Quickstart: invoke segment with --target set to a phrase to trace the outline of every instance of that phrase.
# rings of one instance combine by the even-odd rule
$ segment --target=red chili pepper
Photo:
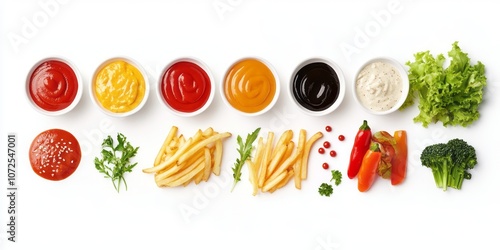
[[[357,175],[360,169],[363,158],[365,154],[368,150],[370,146],[371,138],[372,135],[371,130],[366,120],[364,120],[358,131],[354,140],[354,144],[351,152],[349,165],[347,173],[349,178],[352,179]]]
[[[405,130],[399,130],[394,132],[394,137],[396,141],[397,152],[398,152],[395,156],[392,161],[391,180],[391,185],[397,185],[403,182],[406,176],[407,162],[407,134]]]
[[[377,175],[377,169],[380,163],[382,155],[380,151],[379,144],[375,142],[372,142],[369,149],[366,153],[363,158],[362,164],[358,176],[358,189],[360,192],[364,192],[370,189],[370,188],[374,182]]]

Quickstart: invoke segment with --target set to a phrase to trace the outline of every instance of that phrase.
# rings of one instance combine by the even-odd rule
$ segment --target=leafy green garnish
[[[337,186],[341,184],[342,178],[342,173],[338,170],[333,170],[331,171],[332,177],[330,181],[330,182],[334,180],[335,180],[335,185]]]
[[[327,183],[322,183],[320,186],[318,191],[320,195],[329,197],[333,192],[333,187],[331,184]],[[330,182],[334,181],[334,184],[337,186],[341,184],[342,180],[342,173],[338,170],[331,170],[331,173],[332,177],[330,180]]]
[[[318,191],[321,196],[325,196],[329,197],[333,192],[333,186],[327,183],[322,183],[319,188]]]
[[[237,142],[239,146],[237,150],[239,154],[239,158],[237,158],[233,168],[233,174],[234,182],[231,191],[235,188],[236,184],[241,180],[241,171],[244,164],[247,159],[251,158],[252,148],[253,150],[253,144],[254,142],[257,138],[261,128],[260,127],[250,134],[248,134],[244,143],[243,142],[242,138],[238,134],[237,138]]]
[[[456,41],[447,55],[451,58],[450,64],[446,69],[442,67],[447,59],[441,54],[435,57],[432,56],[429,51],[421,52],[414,54],[415,61],[406,63],[409,67],[409,73],[410,89],[406,100],[401,109],[411,106],[416,98],[420,99],[418,107],[421,112],[414,118],[414,122],[421,122],[425,128],[431,123],[441,122],[445,126],[451,125],[454,126],[459,125],[466,127],[479,118],[479,113],[478,108],[483,99],[483,89],[486,85],[485,67],[479,60],[476,65],[471,65],[469,55],[463,52],[458,45]]]
[[[96,169],[101,173],[105,175],[105,178],[110,178],[116,191],[119,192],[122,181],[126,189],[128,189],[124,176],[125,172],[132,172],[132,169],[138,164],[136,163],[130,164],[130,159],[136,155],[139,147],[134,147],[129,143],[124,135],[118,132],[117,137],[117,144],[115,147],[114,142],[112,137],[108,135],[104,140],[102,144],[103,150],[102,148],[101,154],[102,160],[96,157],[94,161]]]

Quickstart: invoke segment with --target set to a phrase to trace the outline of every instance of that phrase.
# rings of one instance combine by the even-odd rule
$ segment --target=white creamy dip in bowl
[[[378,115],[382,115],[391,113],[399,109],[405,101],[409,91],[409,82],[408,75],[402,64],[394,59],[386,57],[378,57],[368,61],[361,66],[355,75],[353,86],[353,94],[355,99],[367,112]]]

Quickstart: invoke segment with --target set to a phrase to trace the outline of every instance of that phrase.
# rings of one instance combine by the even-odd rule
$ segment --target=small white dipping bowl
[[[150,89],[149,84],[148,76],[142,66],[134,60],[130,58],[126,57],[115,57],[105,61],[97,67],[97,68],[94,72],[92,79],[89,85],[90,91],[90,96],[93,103],[104,113],[110,116],[115,117],[125,117],[134,114],[140,110],[145,104],[149,96]],[[122,61],[131,65],[137,69],[143,77],[145,86],[144,95],[140,103],[134,108],[128,111],[124,112],[114,112],[104,107],[101,103],[96,96],[96,79],[100,71],[112,63],[116,62],[118,61]]]
[[[214,78],[208,66],[200,60],[190,57],[183,57],[185,58],[180,58],[173,61],[164,67],[158,79],[157,86],[157,97],[159,101],[165,105],[172,114],[184,117],[191,117],[202,113],[210,106],[214,98],[215,86]],[[190,64],[189,69],[174,73],[178,81],[185,81],[186,86],[180,86],[182,83],[177,82],[178,94],[195,91],[196,90],[190,88],[202,82],[205,74],[208,79],[210,86],[210,91],[204,104],[193,111],[189,110],[179,110],[172,106],[166,98],[163,92],[163,86],[167,72],[172,73],[172,68],[180,63],[185,63]],[[187,106],[192,104],[188,101],[185,101]],[[181,71],[179,68],[175,71]],[[198,67],[190,66],[194,65]]]
[[[72,110],[79,102],[82,96],[83,92],[83,86],[81,74],[80,72],[74,64],[68,60],[61,57],[49,57],[41,60],[36,63],[31,69],[27,75],[25,88],[27,97],[30,103],[35,110],[45,115],[56,116],[65,114]],[[66,78],[61,74],[63,73],[58,72],[57,68],[53,68],[47,69],[46,74],[48,75],[38,76],[38,77],[34,75],[37,70],[42,67],[44,63],[52,62],[53,61],[64,64],[70,68],[75,74],[77,87],[76,94],[71,103],[65,108],[51,111],[43,108],[38,105],[33,98],[31,94],[31,85],[33,77],[39,78],[38,80],[46,82],[48,85],[50,81],[53,81],[52,84],[63,84],[63,82],[53,82],[58,80],[54,78],[56,77]]]
[[[279,77],[276,71],[270,63],[261,58],[253,57],[246,57],[237,61],[230,66],[227,70],[224,77],[221,82],[220,90],[220,94],[224,103],[230,108],[235,110],[239,113],[246,116],[257,116],[265,113],[273,107],[277,101],[280,94],[280,82]],[[260,82],[265,84],[267,81],[264,76],[257,71],[255,67],[253,68],[248,65],[242,69],[238,70],[237,69],[237,73],[233,72],[233,68],[246,61],[254,61],[254,60],[259,62],[269,69],[275,82],[275,92],[273,97],[269,104],[260,110],[253,112],[246,112],[237,108],[231,104],[228,100],[225,92],[226,82],[232,73],[239,74],[243,74],[238,81],[238,86],[240,86],[243,91],[248,90],[255,91],[255,86],[251,86],[247,85],[251,82],[254,83]],[[248,71],[248,75],[244,74]]]
[[[384,115],[392,113],[400,108],[405,101],[409,91],[409,81],[407,72],[401,64],[393,58],[385,57],[379,57],[369,60],[360,67],[355,75],[352,87],[354,99],[366,112],[377,115]],[[394,85],[399,83],[399,86]]]

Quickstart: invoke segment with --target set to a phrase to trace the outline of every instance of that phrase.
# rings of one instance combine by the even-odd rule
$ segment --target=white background
[[[5,191],[0,204],[0,249],[10,249],[262,249],[499,249],[500,220],[498,106],[499,83],[498,30],[500,5],[493,1],[302,1],[213,0],[167,1],[20,1],[8,0],[1,3],[1,66],[0,70],[1,132],[0,152],[6,153],[7,133],[12,132],[18,135],[18,186],[16,243],[7,242],[6,161],[2,160],[0,185]],[[475,61],[480,60],[486,65],[488,81],[480,119],[468,128],[432,125],[425,129],[411,120],[418,112],[417,107],[385,116],[368,115],[356,104],[348,87],[343,104],[333,113],[324,117],[310,117],[299,112],[286,93],[291,72],[301,61],[317,56],[329,58],[341,66],[350,87],[356,70],[365,61],[375,56],[391,56],[403,63],[412,59],[415,52],[430,50],[433,54],[448,53],[454,40]],[[118,55],[133,57],[147,69],[151,87],[155,86],[161,68],[178,57],[191,56],[199,58],[209,66],[219,83],[231,62],[246,56],[257,56],[268,60],[278,71],[283,90],[275,107],[267,114],[257,117],[243,117],[225,106],[218,92],[208,111],[196,117],[182,118],[170,115],[157,99],[154,87],[146,105],[139,113],[124,119],[106,117],[91,103],[87,86],[94,70],[102,61]],[[272,194],[253,196],[246,169],[238,186],[231,194],[231,168],[236,156],[236,135],[245,135],[258,127],[279,134],[290,127],[295,131],[305,127],[310,135],[326,126],[331,125],[334,130],[324,136],[339,153],[334,159],[316,153],[318,142],[313,149],[309,167],[309,176],[299,191],[291,184]],[[321,163],[327,161],[345,174],[354,136],[363,119],[367,119],[373,131],[406,129],[409,137],[409,163],[407,180],[400,186],[392,187],[387,180],[378,179],[368,193],[358,193],[356,181],[345,178],[331,197],[321,197],[316,189],[330,178],[330,173],[321,168]],[[159,189],[154,183],[152,175],[143,174],[141,169],[150,167],[162,142],[172,125],[178,126],[181,133],[190,136],[197,129],[211,126],[219,131],[229,131],[234,135],[224,143],[223,173],[208,182],[183,188]],[[62,56],[74,62],[82,73],[86,88],[80,103],[72,112],[59,117],[50,117],[39,114],[30,107],[24,92],[26,74],[36,61],[49,56]],[[79,140],[84,153],[80,166],[72,176],[61,182],[46,181],[32,172],[28,159],[28,147],[38,133],[51,128],[61,128],[72,132]],[[465,182],[461,191],[451,190],[444,192],[436,188],[430,171],[420,165],[419,156],[422,149],[430,143],[443,142],[458,136],[476,147],[479,163],[472,173],[472,180]],[[102,136],[123,132],[133,144],[141,147],[135,160],[140,163],[127,178],[129,190],[117,194],[110,182],[94,169],[93,158],[99,155]],[[346,141],[340,142],[336,139],[339,134],[346,135]],[[183,215],[183,209],[194,213]]]

